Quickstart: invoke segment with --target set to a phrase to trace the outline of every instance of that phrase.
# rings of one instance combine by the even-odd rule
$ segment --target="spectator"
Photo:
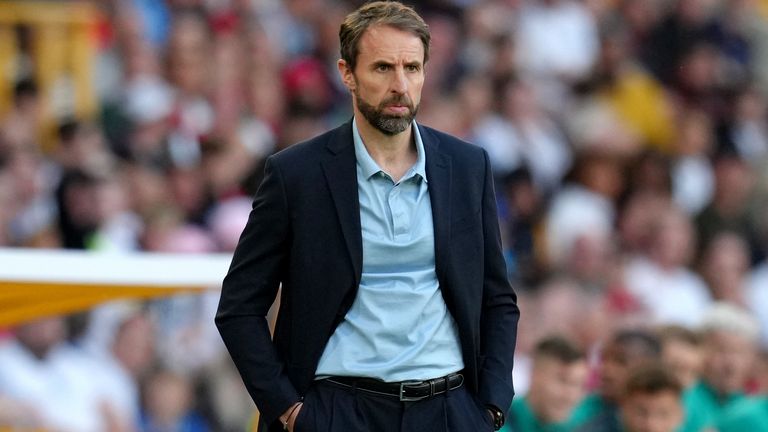
[[[756,368],[759,385],[758,395],[737,403],[726,411],[723,414],[716,424],[716,428],[718,432],[732,432],[768,430],[768,387],[765,380],[768,375],[768,356],[764,351],[760,358],[760,365]]]
[[[530,171],[525,168],[520,168],[505,176],[502,182],[502,193],[499,194],[505,204],[501,213],[507,222],[501,226],[503,243],[507,262],[507,267],[511,280],[530,287],[542,273],[539,260],[542,246],[536,236],[536,232],[540,228],[543,211],[543,192],[535,186]]]
[[[707,427],[713,426],[728,409],[745,398],[746,383],[755,361],[760,327],[745,309],[726,303],[715,303],[705,316],[702,325],[702,332],[704,340],[704,361],[701,379],[692,387],[687,390],[684,396],[686,418],[681,431],[686,432],[700,431]]]
[[[210,430],[209,426],[193,408],[192,387],[186,377],[167,371],[159,370],[147,377],[144,392],[144,408],[141,423],[141,430],[145,432],[163,432],[174,431],[197,432],[206,432]]]
[[[0,132],[2,136],[0,143],[0,152],[4,153],[10,150],[39,150],[41,143],[41,130],[44,105],[37,83],[32,78],[22,78],[13,87],[13,106],[11,111],[5,114],[0,124]]]
[[[70,249],[86,249],[99,224],[99,216],[93,211],[96,207],[97,195],[100,179],[92,173],[77,170],[64,173],[56,194],[58,209],[58,226],[62,239],[62,247]]]
[[[566,338],[559,336],[552,336],[543,339],[537,343],[533,353],[533,367],[531,375],[531,387],[525,396],[516,398],[509,409],[508,420],[501,431],[528,432],[567,430],[570,426],[568,422],[574,408],[584,396],[588,369],[584,352]]]
[[[755,167],[761,167],[768,159],[768,128],[765,124],[764,120],[768,114],[765,95],[754,87],[748,87],[736,96],[734,116],[729,128],[729,137],[733,142],[739,156]]]
[[[4,343],[0,350],[0,393],[12,399],[28,417],[32,427],[77,432],[123,431],[113,417],[115,408],[93,379],[93,370],[87,367],[91,364],[83,353],[65,345],[65,321],[60,317],[51,317],[21,325],[15,329],[15,338]]]
[[[623,427],[616,431],[629,432],[675,432],[683,420],[682,387],[673,374],[660,364],[650,364],[634,369],[628,376],[621,402],[621,422]]]
[[[692,257],[695,239],[690,221],[683,212],[672,206],[667,206],[656,215],[649,236],[648,249],[643,253],[631,258],[625,269],[625,283],[629,291],[651,314],[656,323],[691,325],[696,324],[701,318],[710,302],[710,296],[704,283],[699,276],[686,267]]]
[[[601,37],[601,51],[591,78],[595,81],[596,92],[616,113],[619,118],[631,130],[636,132],[643,144],[658,151],[669,152],[674,133],[673,120],[673,107],[666,96],[663,86],[630,56],[630,36],[627,29],[620,29],[619,24],[605,28]]]
[[[538,188],[549,193],[561,182],[572,162],[572,156],[570,147],[558,125],[551,121],[538,102],[530,82],[507,78],[500,81],[495,92],[502,95],[497,114],[483,116],[476,122],[472,140],[487,150],[492,161],[497,179],[517,169],[528,167]],[[487,88],[489,98],[493,89]]]
[[[109,417],[111,422],[122,431],[131,432],[136,430],[139,424],[140,402],[138,382],[146,373],[154,361],[153,343],[155,336],[155,330],[146,313],[136,308],[125,311],[119,321],[111,344],[105,351],[87,339],[79,341],[88,350],[86,358],[80,360],[88,365],[90,379],[102,394],[109,409]]]
[[[697,234],[702,248],[704,249],[717,233],[728,230],[736,233],[747,239],[756,239],[755,228],[749,214],[749,206],[755,179],[755,174],[751,171],[746,161],[729,149],[724,149],[714,156],[715,189],[712,202],[701,211],[695,218]],[[751,250],[757,250],[757,246],[750,244]]]
[[[672,177],[672,190],[675,203],[690,215],[696,215],[710,203],[714,195],[715,179],[710,157],[714,149],[715,141],[712,118],[700,110],[688,109],[681,114],[674,144],[672,149],[674,157],[671,173]]]
[[[583,78],[590,70],[598,55],[598,44],[597,25],[593,17],[582,3],[570,0],[538,0],[523,3],[519,17],[516,37],[518,61],[522,72],[534,80],[534,87],[547,110],[556,112],[566,99],[566,86]]]
[[[658,215],[663,213],[669,205],[669,193],[665,194],[655,189],[633,189],[623,202],[618,220],[618,233],[622,252],[630,257],[639,255],[649,250],[651,238]],[[652,173],[647,172],[637,175],[642,176],[636,182],[646,184],[652,182],[648,177],[655,178]],[[655,171],[656,168],[648,168],[647,171]]]
[[[661,353],[661,346],[659,341],[652,333],[636,330],[620,330],[612,336],[610,340],[602,349],[599,371],[599,379],[598,390],[589,396],[577,407],[573,417],[574,424],[579,426],[574,430],[586,432],[602,430],[612,430],[618,428],[619,420],[619,405],[630,371],[641,365],[659,360]]]
[[[586,241],[601,244],[609,241],[615,221],[615,201],[623,189],[621,169],[615,156],[602,152],[580,154],[573,168],[571,183],[559,190],[552,200],[546,220],[546,252],[550,268],[562,269],[577,243]]]
[[[659,331],[659,335],[662,345],[662,361],[666,366],[674,375],[684,390],[691,388],[698,380],[702,371],[704,359],[704,353],[701,336],[696,332],[685,327],[674,325],[662,327]]]
[[[675,79],[675,70],[684,55],[698,42],[706,40],[707,28],[710,22],[713,11],[704,0],[681,0],[673,6],[668,8],[670,12],[654,26],[643,45],[640,55],[644,62],[655,75],[663,82],[667,84],[673,83]]]
[[[750,258],[749,248],[747,243],[740,235],[725,231],[716,235],[704,250],[700,263],[700,273],[704,279],[714,300],[728,302],[743,307],[747,306],[746,290]]]

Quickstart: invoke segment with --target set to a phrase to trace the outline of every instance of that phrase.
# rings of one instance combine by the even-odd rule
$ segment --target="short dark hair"
[[[625,397],[634,394],[657,394],[666,391],[671,391],[679,396],[682,394],[683,389],[681,384],[674,374],[660,362],[653,362],[640,365],[630,371],[625,386],[624,393]]]
[[[377,25],[390,26],[411,33],[420,38],[424,48],[424,63],[428,61],[429,55],[430,35],[428,26],[413,8],[396,1],[375,1],[364,5],[347,16],[341,25],[339,33],[341,57],[347,64],[350,69],[354,70],[359,49],[359,41],[366,30],[372,26]]]
[[[539,341],[534,348],[533,355],[534,359],[543,358],[551,358],[562,362],[566,364],[571,364],[581,360],[585,359],[585,352],[570,340],[560,335],[553,335],[544,338]]]
[[[58,136],[60,140],[64,142],[68,142],[72,141],[80,130],[82,126],[76,119],[72,118],[67,118],[58,124]]]
[[[17,105],[21,103],[24,99],[37,97],[39,94],[39,90],[37,85],[35,81],[31,78],[23,78],[15,83],[13,93],[14,101]]]

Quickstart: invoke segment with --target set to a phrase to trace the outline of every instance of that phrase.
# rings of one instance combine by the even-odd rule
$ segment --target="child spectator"
[[[528,394],[513,401],[508,414],[508,422],[501,431],[513,432],[562,431],[571,430],[569,420],[574,408],[583,399],[588,370],[584,352],[568,339],[560,336],[551,336],[543,339],[535,347],[533,353],[533,366],[531,384]]]
[[[699,378],[701,373],[704,359],[704,355],[701,336],[696,332],[685,327],[674,325],[662,327],[659,331],[659,336],[661,340],[662,348],[662,361],[676,377],[684,389],[691,387]]]
[[[145,403],[140,430],[146,432],[173,432],[177,431],[192,432],[207,432],[211,429],[202,418],[192,408],[193,397],[192,388],[186,377],[167,370],[159,370],[147,378],[144,396]]]
[[[624,432],[675,432],[683,420],[682,393],[682,386],[672,372],[665,366],[660,363],[653,363],[639,367],[630,373],[621,402],[621,429],[617,430]]]
[[[745,310],[727,303],[717,303],[705,316],[702,328],[704,343],[704,361],[701,379],[684,394],[686,420],[680,432],[696,432],[712,426],[727,409],[745,398],[745,386],[755,361],[759,334],[759,326],[752,316]]]
[[[661,346],[659,340],[651,333],[640,330],[622,330],[615,334],[603,349],[599,375],[600,380],[597,392],[589,396],[578,406],[574,416],[574,424],[580,425],[576,430],[580,432],[594,432],[600,430],[612,430],[616,428],[619,422],[618,405],[625,386],[629,371],[640,365],[659,360],[661,353]]]

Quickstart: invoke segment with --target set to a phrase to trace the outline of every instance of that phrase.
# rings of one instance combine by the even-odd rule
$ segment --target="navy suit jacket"
[[[351,122],[273,155],[266,162],[264,178],[255,196],[252,211],[238,244],[228,273],[224,280],[216,324],[248,390],[270,430],[280,430],[277,418],[305,393],[313,381],[317,365],[328,340],[353,303],[362,273],[362,245],[355,155]],[[506,410],[513,398],[512,369],[519,311],[515,295],[507,279],[501,247],[491,169],[486,151],[428,127],[419,126],[426,155],[426,172],[433,214],[437,278],[446,304],[457,324],[465,367],[465,383],[481,402]],[[280,307],[272,339],[265,317],[282,284]]]

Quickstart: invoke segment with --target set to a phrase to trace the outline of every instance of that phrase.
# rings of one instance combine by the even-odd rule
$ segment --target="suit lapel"
[[[351,121],[337,129],[335,137],[331,139],[327,145],[330,155],[322,163],[324,172],[335,206],[346,245],[353,265],[355,281],[359,284],[362,271],[362,239],[356,169],[356,161],[353,142]],[[426,171],[432,209],[435,240],[436,268],[438,277],[442,278],[446,265],[450,248],[451,204],[452,179],[450,158],[439,150],[439,139],[427,128],[420,126],[420,131],[426,154]]]
[[[336,136],[329,140],[327,147],[331,154],[322,164],[324,172],[335,206],[344,238],[353,266],[356,285],[359,284],[362,271],[362,240],[355,154],[352,135],[352,126],[351,121],[337,129]]]
[[[443,275],[446,268],[450,244],[452,176],[451,175],[451,159],[444,153],[439,150],[439,139],[427,128],[420,125],[419,129],[426,154],[426,171],[431,204],[434,229],[435,247],[436,271],[439,279],[443,279]]]

